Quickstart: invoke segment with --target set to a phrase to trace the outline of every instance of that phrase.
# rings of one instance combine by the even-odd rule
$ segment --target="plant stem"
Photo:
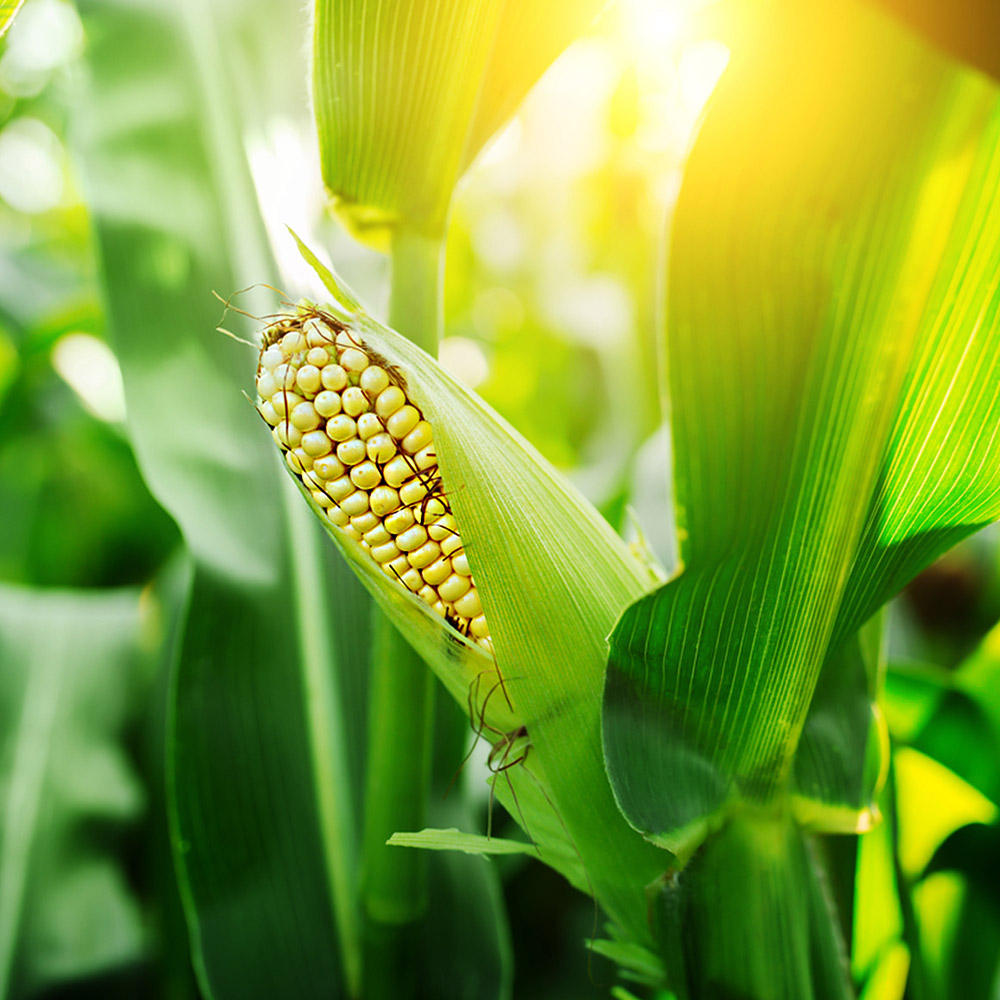
[[[413,995],[419,978],[413,967],[419,959],[419,935],[413,933],[427,906],[427,861],[425,852],[386,846],[387,839],[395,832],[424,828],[432,774],[434,685],[433,675],[384,614],[374,622],[362,887],[362,904],[368,921],[365,964],[366,997],[391,996],[399,1000]],[[443,243],[402,229],[393,240],[390,324],[430,353],[436,354],[441,323]]]
[[[389,325],[432,355],[437,355],[443,317],[443,273],[444,253],[443,240],[426,236],[401,227],[395,233],[392,244],[392,283],[390,300]]]

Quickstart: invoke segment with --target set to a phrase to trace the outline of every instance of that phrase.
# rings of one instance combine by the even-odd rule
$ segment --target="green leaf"
[[[240,393],[252,388],[253,352],[214,331],[221,311],[210,290],[226,292],[270,276],[272,267],[245,161],[236,100],[226,77],[244,50],[219,44],[213,7],[192,3],[94,1],[81,5],[89,41],[91,85],[79,119],[78,147],[96,231],[113,340],[122,365],[132,438],[146,482],[183,531],[195,568],[175,679],[168,760],[173,847],[201,988],[207,997],[335,997],[360,979],[360,930],[354,894],[356,871],[352,751],[363,723],[363,687],[354,679],[364,664],[365,643],[341,639],[365,627],[366,607],[283,475],[252,406]],[[258,43],[274,35],[267,17],[252,22]]]
[[[605,698],[605,750],[618,802],[635,827],[665,846],[688,852],[736,798],[767,801],[783,793],[823,662],[898,588],[942,551],[1000,513],[1000,349],[1000,211],[1000,109],[996,88],[944,60],[878,14],[851,3],[831,8],[782,6],[747,51],[736,51],[692,150],[674,220],[668,281],[667,340],[678,512],[685,568],[680,577],[629,609],[614,632]],[[843,794],[833,786],[822,796],[837,803]]]
[[[23,0],[0,0],[0,37],[2,37],[11,25],[15,16],[22,5]]]
[[[857,634],[847,639],[829,654],[824,663],[795,754],[793,777],[797,812],[802,822],[828,830],[840,828],[844,832],[862,832],[874,824],[879,816],[876,801],[885,780],[889,754],[888,731],[878,701],[884,667],[880,646],[883,616],[876,616]]]
[[[897,941],[888,947],[879,957],[878,962],[865,984],[859,1000],[904,1000],[910,961],[908,949],[902,942]]]
[[[472,162],[489,140],[515,113],[529,90],[570,42],[585,31],[602,9],[609,5],[609,0],[550,0],[542,4],[531,0],[505,0],[496,23],[488,62],[485,68],[464,153],[463,170]]]
[[[593,17],[604,0],[567,0],[538,4],[523,0],[427,0],[403,5],[385,0],[315,0],[312,86],[324,182],[341,220],[359,237],[385,249],[391,229],[401,224],[436,237],[443,232],[453,189],[461,173],[493,132],[513,113],[519,102],[545,68]]]
[[[815,846],[788,816],[744,813],[732,818],[721,831],[709,838],[695,859],[664,886],[655,898],[656,915],[673,961],[667,961],[672,986],[682,998],[805,1000],[824,998],[847,1000],[853,996],[839,930],[831,915],[824,874],[816,856]]]
[[[662,983],[665,977],[665,970],[662,962],[658,956],[646,949],[631,942],[602,939],[596,939],[589,943],[595,953],[603,956],[616,963],[629,979],[654,985]]]
[[[885,700],[885,711],[890,733],[895,740],[906,743],[914,742],[932,718],[948,692],[953,690],[952,673],[933,664],[908,661],[895,661],[890,664],[886,679]]]
[[[513,965],[506,914],[496,868],[470,856],[445,852],[430,855],[429,900],[427,914],[420,927],[416,946],[420,948],[423,964],[418,991],[426,996],[444,997],[457,995],[475,1000],[510,1000]]]
[[[876,975],[886,955],[892,952],[905,937],[905,919],[901,897],[908,891],[898,867],[896,838],[895,787],[893,782],[880,796],[880,805],[886,810],[886,821],[864,836],[857,839],[856,868],[851,935],[852,941],[851,960],[855,981],[863,982]]]
[[[928,877],[937,872],[959,873],[964,877],[965,887],[959,910],[954,916],[956,930],[944,953],[935,956],[940,964],[939,974],[944,981],[943,995],[989,996],[994,991],[1000,971],[1000,963],[996,943],[1000,930],[1000,893],[995,876],[995,865],[1000,843],[1000,825],[971,824],[956,831],[938,849],[928,868]]]
[[[905,875],[913,879],[922,872],[941,843],[957,829],[969,823],[995,823],[1000,816],[999,807],[954,772],[926,755],[910,748],[902,747],[894,752],[894,764],[897,788],[897,808],[899,819],[899,863]]]
[[[659,876],[671,859],[632,833],[615,806],[600,754],[600,695],[607,634],[620,612],[648,585],[649,575],[593,507],[512,428],[420,348],[362,313],[353,323],[354,335],[399,368],[409,393],[433,425],[437,455],[491,630],[504,691],[495,690],[489,657],[472,660],[467,643],[378,570],[359,547],[331,528],[340,548],[384,608],[396,604],[404,633],[460,700],[478,705],[491,690],[486,723],[500,722],[490,739],[503,739],[505,725],[526,727],[531,746],[524,764],[503,773],[518,774],[518,788],[537,784],[531,812],[525,812],[530,835],[539,843],[541,856],[580,885],[574,854],[585,871],[585,883],[617,921],[640,941],[649,939],[642,886]],[[550,842],[542,841],[539,828],[553,834]]]
[[[1000,625],[996,625],[988,634],[973,654],[962,663],[955,677],[956,686],[976,702],[989,721],[993,736],[994,743],[1000,745]]]
[[[464,833],[454,828],[448,829],[427,829],[411,833],[401,832],[393,834],[387,843],[394,846],[420,848],[438,851],[455,851],[486,857],[492,855],[531,854],[534,849],[531,844],[507,839]]]
[[[0,997],[29,995],[62,981],[90,976],[139,962],[147,949],[143,915],[120,857],[115,857],[110,841],[142,816],[146,796],[124,748],[125,728],[134,720],[139,637],[139,596],[137,591],[102,592],[44,591],[0,586],[0,801]]]

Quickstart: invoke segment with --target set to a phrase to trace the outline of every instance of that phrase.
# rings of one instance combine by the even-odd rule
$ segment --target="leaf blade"
[[[212,40],[218,28],[212,10],[192,4],[118,4],[111,0],[84,6],[94,83],[77,138],[97,234],[111,326],[125,381],[131,435],[150,488],[180,526],[195,563],[191,601],[173,681],[169,749],[172,842],[200,984],[206,996],[300,995],[329,997],[360,976],[360,923],[351,887],[357,864],[351,853],[354,805],[347,730],[365,715],[347,707],[347,680],[329,681],[334,664],[348,665],[329,632],[329,614],[307,624],[295,615],[314,609],[322,586],[361,623],[367,612],[344,569],[330,559],[309,519],[289,524],[284,493],[288,485],[269,446],[257,434],[257,416],[240,391],[250,388],[251,354],[232,340],[213,333],[221,310],[209,293],[248,285],[273,271],[238,131],[239,108]],[[314,596],[308,604],[289,600],[294,589]],[[267,37],[269,20],[256,19],[254,30]]]
[[[81,843],[81,829],[97,821],[120,827],[139,818],[144,795],[121,743],[130,708],[126,693],[132,692],[139,645],[139,596],[137,591],[85,592],[36,590],[0,585],[0,658],[4,664],[0,695],[4,766],[3,823],[0,848],[0,996],[15,996],[50,985],[67,976],[88,976],[139,961],[145,947],[139,903],[127,884],[121,864]],[[96,913],[103,919],[88,933],[81,933]],[[99,786],[80,779],[100,774]],[[107,690],[122,692],[119,697],[107,697]],[[57,924],[65,933],[53,933]]]
[[[931,53],[871,12],[851,6],[828,15],[800,11],[767,34],[763,51],[734,60],[695,144],[674,222],[668,336],[679,512],[686,569],[680,578],[631,608],[614,633],[605,708],[605,747],[619,802],[639,828],[673,846],[703,836],[709,817],[735,798],[772,798],[783,785],[826,654],[939,549],[1000,512],[996,451],[995,344],[1000,230],[984,206],[994,204],[1000,179],[994,146],[1000,111],[994,88]],[[946,410],[964,451],[955,465],[934,451],[925,477],[915,476],[937,412]],[[833,65],[852,65],[852,74],[827,100],[817,127],[814,99]],[[966,296],[940,321],[933,307],[954,284]],[[970,325],[980,332],[978,362],[964,368]],[[906,505],[936,470],[928,507]],[[967,381],[973,392],[947,400],[952,378]],[[661,789],[672,774],[674,795],[664,803]],[[733,145],[742,149],[752,169],[731,157]],[[934,357],[942,357],[939,377],[928,378]],[[838,154],[849,134],[851,156]]]

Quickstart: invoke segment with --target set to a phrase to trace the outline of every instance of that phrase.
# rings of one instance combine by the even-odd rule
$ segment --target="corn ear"
[[[371,349],[334,311],[303,303],[266,327],[256,378],[258,411],[266,422],[291,474],[365,585],[380,600],[393,620],[406,622],[408,636],[423,636],[419,650],[440,665],[438,672],[456,697],[469,699],[472,716],[498,681],[488,628],[470,567],[437,465],[432,427],[409,399],[404,375]],[[488,725],[502,732],[518,728],[519,722],[503,707],[504,698],[494,698]],[[448,627],[429,628],[428,613]],[[378,576],[392,581],[387,589]]]

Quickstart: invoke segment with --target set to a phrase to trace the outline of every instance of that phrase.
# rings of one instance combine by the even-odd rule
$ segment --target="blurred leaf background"
[[[261,486],[245,481],[253,467],[272,461],[238,389],[250,389],[253,355],[214,331],[223,309],[213,298],[266,279],[294,293],[306,281],[286,224],[323,247],[373,310],[385,309],[386,259],[357,245],[325,211],[306,89],[306,13],[279,3],[28,0],[0,44],[0,800],[0,997],[196,997],[206,986],[222,995],[279,995],[275,984],[293,982],[295,996],[324,995],[343,966],[326,892],[296,892],[336,866],[336,822],[353,823],[360,801],[315,805],[312,781],[329,782],[323,749],[342,740],[345,771],[358,772],[364,709],[351,713],[358,731],[336,732],[305,715],[303,689],[317,695],[317,656],[347,663],[322,699],[363,707],[367,648],[273,649],[272,671],[242,672],[248,649],[298,633],[280,604],[287,579],[332,579],[354,597],[336,614],[332,635],[359,627],[368,607],[311,524],[276,530],[289,494],[275,467]],[[666,568],[675,562],[672,531],[660,514],[669,497],[669,456],[658,405],[655,308],[660,243],[698,116],[742,31],[744,12],[733,3],[621,0],[564,53],[466,175],[453,206],[448,237],[443,361],[568,474],[619,530],[634,532],[631,509]],[[889,670],[884,706],[896,752],[877,834],[829,841],[832,864],[858,899],[848,936],[855,979],[872,998],[911,996],[996,996],[1000,905],[994,874],[1000,841],[1000,557],[995,529],[972,537],[917,579],[890,608]],[[469,994],[505,980],[518,999],[607,995],[614,966],[584,949],[595,923],[594,906],[546,868],[515,856],[450,860],[440,912],[477,912],[452,930],[470,943]],[[168,844],[168,800],[175,843],[201,822],[212,774],[242,773],[233,765],[261,767],[268,780],[234,781],[233,826],[221,832],[216,856],[195,857],[175,876]],[[473,758],[435,825],[485,831],[489,795],[482,758]],[[178,643],[186,642],[198,710],[167,723]],[[290,576],[248,583],[242,548],[281,549]],[[192,795],[170,798],[164,766],[169,739],[178,738]],[[226,485],[234,544],[198,528],[200,512],[219,515],[219,483]],[[242,953],[268,950],[273,981],[240,984]],[[176,394],[144,395],[137,389],[176,359]],[[190,932],[182,914],[218,901],[218,924]],[[195,405],[217,375],[223,401],[203,412]],[[239,303],[266,313],[275,299],[259,289]],[[444,772],[458,767],[463,746],[438,748]],[[247,828],[255,816],[273,839],[263,852]],[[270,924],[264,914],[276,879],[282,904]],[[240,712],[231,730],[212,728],[230,704]],[[304,762],[301,742],[286,738],[297,725],[312,733]],[[509,942],[499,908],[501,892],[510,915]]]

